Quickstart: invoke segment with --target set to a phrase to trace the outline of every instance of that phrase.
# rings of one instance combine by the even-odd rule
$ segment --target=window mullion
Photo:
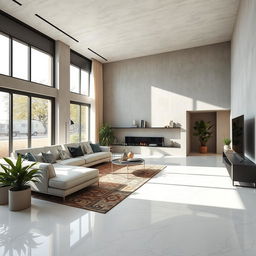
[[[33,98],[29,97],[28,108],[28,146],[30,149],[31,145],[31,140],[32,134],[31,136],[32,130],[32,115],[31,117],[32,113],[32,99]]]
[[[9,154],[10,156],[13,150],[13,95],[11,92],[9,95]]]

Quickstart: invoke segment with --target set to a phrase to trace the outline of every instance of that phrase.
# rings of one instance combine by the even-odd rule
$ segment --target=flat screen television
[[[233,119],[232,120],[232,142],[233,150],[241,156],[244,157],[244,115],[242,115]]]

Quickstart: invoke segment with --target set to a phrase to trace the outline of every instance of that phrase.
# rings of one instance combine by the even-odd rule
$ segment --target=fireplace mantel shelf
[[[166,129],[164,130],[173,129],[181,129],[181,127],[166,127],[168,128],[164,127],[144,127],[146,128],[140,127],[110,127],[113,129]]]

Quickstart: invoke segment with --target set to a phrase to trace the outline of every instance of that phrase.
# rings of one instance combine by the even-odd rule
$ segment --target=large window
[[[41,84],[48,86],[53,86],[53,59],[52,55],[48,53],[38,49],[28,44],[16,39],[6,35],[0,33],[0,74],[2,74],[29,81]]]
[[[88,105],[76,103],[71,103],[70,106],[70,118],[71,122],[69,132],[69,141],[73,143],[78,142],[84,141],[88,141],[89,139],[89,114],[90,106]]]
[[[18,78],[26,80],[29,80],[29,49],[28,45],[23,43],[16,40],[13,40],[12,44],[13,46],[13,52],[12,57],[13,55],[12,62],[12,76]]]
[[[5,75],[9,75],[10,73],[10,60],[9,55],[10,41],[8,36],[4,36],[6,35],[0,33],[0,68],[0,73]]]
[[[36,49],[32,47],[31,50],[31,81],[50,86],[52,85],[52,69],[53,57],[48,54]]]
[[[70,65],[70,91],[76,93],[78,93],[84,95],[89,95],[89,72],[73,65]]]
[[[90,78],[91,66],[91,62],[92,61],[87,58],[72,50],[70,52],[70,90],[71,92],[89,96]]]
[[[11,155],[9,154],[15,150],[30,147],[39,147],[54,144],[54,141],[52,129],[53,129],[53,117],[52,113],[54,113],[54,100],[49,98],[41,98],[43,97],[34,95],[17,93],[12,91],[8,92],[0,91],[0,144],[1,142],[0,153],[0,157]]]

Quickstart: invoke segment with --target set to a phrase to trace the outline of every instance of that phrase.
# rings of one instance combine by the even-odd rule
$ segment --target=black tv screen
[[[244,156],[244,115],[237,117],[233,119],[232,120],[232,142],[233,150],[237,153],[242,156]]]

